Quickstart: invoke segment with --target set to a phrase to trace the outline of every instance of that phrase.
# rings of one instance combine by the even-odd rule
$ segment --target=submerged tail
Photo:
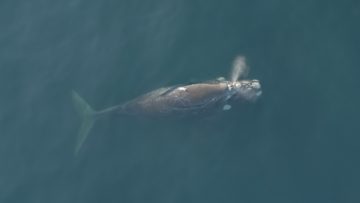
[[[81,126],[80,126],[77,138],[77,140],[75,148],[75,155],[77,155],[81,147],[85,141],[95,121],[95,112],[91,107],[77,92],[73,91],[72,92],[72,97],[74,104],[75,107],[82,120]]]

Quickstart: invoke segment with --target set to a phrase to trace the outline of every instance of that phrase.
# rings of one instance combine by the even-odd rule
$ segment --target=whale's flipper
[[[74,104],[75,107],[78,113],[82,120],[81,126],[80,126],[77,138],[77,140],[74,153],[77,155],[81,147],[85,141],[95,121],[95,113],[96,113],[91,107],[77,92],[73,91],[72,92],[72,97]]]

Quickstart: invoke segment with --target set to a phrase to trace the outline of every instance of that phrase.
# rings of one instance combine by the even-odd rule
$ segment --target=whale
[[[82,120],[79,130],[74,154],[78,154],[96,120],[100,118],[112,115],[123,116],[129,116],[151,118],[175,118],[179,119],[197,116],[202,116],[230,110],[233,104],[238,104],[255,102],[262,95],[262,91],[260,81],[256,79],[245,79],[249,71],[246,61],[245,56],[237,56],[234,60],[232,70],[228,79],[220,77],[215,80],[183,85],[176,85],[159,88],[117,105],[97,111],[92,108],[76,91],[72,91],[73,102]]]

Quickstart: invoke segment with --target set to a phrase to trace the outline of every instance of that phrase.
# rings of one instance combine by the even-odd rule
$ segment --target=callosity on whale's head
[[[232,100],[250,101],[251,102],[255,101],[260,97],[262,93],[261,86],[259,80],[254,80],[242,80],[234,82],[231,86],[233,93]]]
[[[237,56],[234,61],[232,70],[228,83],[228,89],[230,93],[230,99],[234,101],[247,101],[251,102],[255,101],[260,97],[262,93],[261,86],[259,80],[253,79],[252,80],[248,79],[241,79],[245,77],[246,77],[249,72],[249,68],[246,63],[246,60],[244,56]]]

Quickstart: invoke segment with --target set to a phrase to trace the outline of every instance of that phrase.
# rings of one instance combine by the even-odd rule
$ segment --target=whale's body
[[[78,153],[96,119],[102,117],[110,115],[133,116],[155,118],[181,118],[189,116],[199,116],[223,110],[229,110],[231,107],[230,103],[240,103],[256,101],[262,93],[259,80],[238,80],[239,77],[247,73],[247,68],[245,62],[245,58],[240,56],[235,59],[233,69],[230,80],[220,79],[210,82],[197,83],[186,85],[178,85],[160,88],[149,92],[127,102],[99,111],[94,111],[86,101],[73,91],[73,98],[75,106],[83,120],[79,132],[75,153]]]
[[[97,113],[97,115],[102,116],[109,114],[127,115],[145,117],[182,117],[206,114],[220,110],[226,105],[232,94],[226,82],[220,82],[216,83],[200,83],[188,85],[179,85],[168,87],[160,88],[156,90],[152,91],[120,105],[106,109]]]

